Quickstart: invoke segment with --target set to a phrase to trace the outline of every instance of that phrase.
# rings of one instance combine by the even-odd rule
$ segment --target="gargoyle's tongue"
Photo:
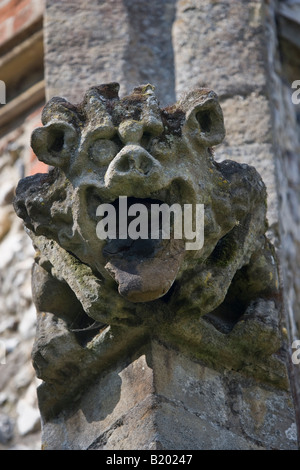
[[[157,299],[167,293],[174,281],[178,272],[182,259],[185,247],[182,240],[153,240],[149,239],[145,240],[140,239],[136,240],[111,240],[104,249],[104,254],[109,260],[106,265],[105,268],[118,284],[119,293],[128,300],[132,302],[145,302]]]

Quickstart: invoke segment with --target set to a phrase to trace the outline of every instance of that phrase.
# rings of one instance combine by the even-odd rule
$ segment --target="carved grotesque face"
[[[172,106],[160,110],[152,85],[136,87],[131,95],[119,99],[117,83],[91,88],[86,94],[83,102],[75,106],[61,98],[53,98],[44,109],[42,117],[43,127],[36,129],[32,136],[32,147],[39,159],[55,168],[48,175],[35,177],[30,191],[35,194],[19,204],[19,214],[33,233],[52,239],[82,262],[90,266],[95,274],[109,286],[116,281],[120,295],[130,302],[147,302],[161,297],[169,291],[175,280],[189,288],[182,288],[184,295],[195,298],[200,312],[205,313],[222,302],[233,277],[238,269],[248,262],[252,253],[262,244],[260,237],[265,232],[265,188],[254,168],[227,161],[219,164],[214,161],[211,147],[220,143],[224,137],[223,115],[215,93],[207,89],[198,89],[188,94]],[[160,235],[156,238],[140,239],[119,236],[100,239],[97,235],[97,207],[108,203],[115,209],[116,221],[120,220],[120,196],[125,197],[128,211],[137,203],[149,208],[154,204],[171,206],[175,204],[192,206],[194,225],[197,205],[204,205],[204,244],[195,249],[186,250],[186,232],[181,238],[175,237],[172,229],[169,239]]]
[[[186,253],[184,233],[182,239],[156,239],[140,240],[125,239],[101,240],[96,236],[97,208],[100,204],[111,203],[115,208],[119,220],[118,196],[127,196],[127,209],[133,204],[143,204],[150,209],[152,203],[174,205],[192,204],[195,208],[197,203],[210,205],[211,183],[215,172],[214,163],[209,152],[209,147],[220,142],[224,136],[223,118],[215,93],[206,89],[187,97],[180,103],[161,111],[151,85],[136,88],[132,94],[120,100],[117,94],[118,84],[92,88],[87,94],[84,103],[76,109],[63,100],[52,99],[43,112],[44,127],[36,130],[32,137],[32,146],[41,161],[61,169],[72,188],[72,203],[73,220],[72,233],[58,230],[60,243],[103,276],[112,275],[118,283],[120,293],[132,301],[152,300],[166,293],[181,270],[186,258],[198,258],[202,253]],[[207,229],[213,237],[219,238],[222,230],[208,210]]]

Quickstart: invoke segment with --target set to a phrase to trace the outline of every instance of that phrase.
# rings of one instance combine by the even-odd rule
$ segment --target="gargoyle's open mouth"
[[[123,200],[118,199],[112,204],[116,210],[116,238],[108,239],[103,250],[103,255],[108,261],[105,268],[118,284],[119,293],[132,302],[147,302],[163,296],[171,287],[178,273],[184,252],[184,243],[182,239],[174,239],[174,217],[171,212],[163,224],[163,215],[158,209],[167,206],[162,200],[147,198],[138,199],[131,197]]]
[[[103,252],[104,256],[122,256],[125,258],[138,257],[143,260],[155,256],[156,251],[160,249],[162,237],[162,213],[158,214],[156,225],[153,217],[151,217],[151,212],[153,207],[157,208],[162,207],[163,201],[149,198],[139,198],[129,197],[121,207],[120,199],[115,200],[112,204],[116,211],[116,238],[108,240]],[[123,211],[123,213],[120,218],[120,211]],[[169,223],[173,226],[171,218]]]

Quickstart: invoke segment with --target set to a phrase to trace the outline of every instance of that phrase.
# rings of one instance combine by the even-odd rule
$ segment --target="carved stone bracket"
[[[20,181],[16,194],[15,208],[36,248],[36,257],[33,270],[33,296],[38,312],[37,336],[33,352],[33,360],[38,375],[44,382],[39,391],[40,408],[45,422],[50,422],[72,403],[84,395],[90,384],[126,359],[155,343],[217,371],[232,371],[285,393],[289,390],[284,343],[280,321],[281,304],[274,250],[266,238],[266,191],[262,179],[253,167],[227,160],[219,164],[214,160],[212,147],[220,143],[225,135],[222,111],[216,94],[208,89],[196,89],[171,106],[160,110],[152,85],[139,86],[130,95],[119,99],[118,84],[112,83],[89,89],[82,103],[75,106],[61,98],[54,98],[45,106],[42,117],[43,127],[35,130],[32,137],[32,147],[40,160],[54,167],[47,175],[38,174]],[[138,239],[120,236],[101,239],[97,235],[97,208],[103,204],[112,206],[120,222],[121,207],[120,196],[126,197],[127,209],[139,204],[149,208],[152,204],[190,206],[194,217],[196,205],[204,207],[204,243],[191,250],[186,249],[188,241],[185,231],[181,239],[175,237],[175,224],[171,226],[171,237],[164,238],[161,230],[157,238]]]

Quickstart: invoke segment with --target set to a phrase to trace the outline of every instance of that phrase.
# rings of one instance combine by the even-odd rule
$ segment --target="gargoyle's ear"
[[[208,93],[199,95],[194,97],[194,100],[191,100],[190,105],[186,113],[186,120],[185,125],[188,129],[193,131],[193,135],[203,144],[208,147],[210,147],[221,143],[225,136],[225,131],[223,113],[218,101],[217,95],[214,92],[210,91]]]
[[[77,130],[70,124],[62,121],[57,121],[36,129],[33,132],[31,138],[31,146],[40,161],[52,166],[59,167],[64,167],[70,162],[70,156],[78,138]]]

